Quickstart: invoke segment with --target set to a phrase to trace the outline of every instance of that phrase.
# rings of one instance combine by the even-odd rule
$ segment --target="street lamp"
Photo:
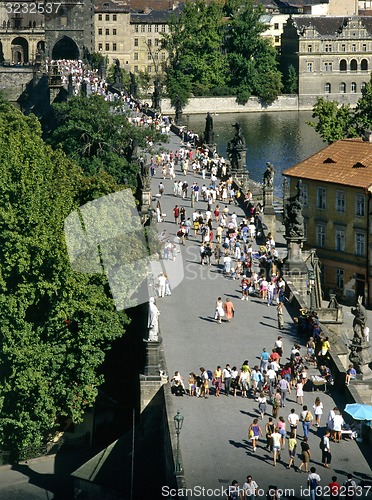
[[[184,419],[184,416],[179,412],[181,411],[177,410],[177,414],[174,417],[174,421],[177,438],[176,460],[175,469],[175,473],[178,473],[182,471],[182,468],[180,463],[179,454],[180,449],[179,448],[179,438],[183,423]]]
[[[310,309],[312,310],[314,307],[314,295],[313,297],[315,282],[315,275],[313,270],[309,270],[308,273],[309,290],[310,298]]]

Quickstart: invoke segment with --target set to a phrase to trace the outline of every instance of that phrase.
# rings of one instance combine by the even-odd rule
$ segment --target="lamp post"
[[[179,448],[179,438],[183,423],[184,419],[184,416],[179,412],[181,411],[177,410],[177,414],[174,417],[174,421],[177,438],[176,460],[175,467],[175,472],[176,474],[182,471],[182,468],[180,463],[179,454],[180,449]]]
[[[313,297],[315,282],[315,276],[313,270],[309,270],[308,273],[309,286],[310,302],[310,309],[312,310],[314,307],[314,297]]]

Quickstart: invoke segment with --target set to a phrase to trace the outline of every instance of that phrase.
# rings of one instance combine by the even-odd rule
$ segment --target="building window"
[[[152,45],[152,41],[150,38],[147,42],[148,47],[151,47]]]
[[[319,247],[325,247],[325,225],[323,224],[317,224],[316,227],[316,245]]]
[[[324,91],[326,94],[330,94],[331,92],[331,85],[328,81],[326,84],[325,82]]]
[[[107,21],[111,20],[110,19],[110,18],[109,14],[106,14],[105,19]]]
[[[149,59],[147,60],[152,60],[152,57],[151,52],[148,52],[147,58]]]
[[[113,43],[113,49],[111,50],[116,51],[117,51],[117,44],[115,43]]]
[[[350,88],[350,92],[352,93],[356,93],[357,85],[356,87],[356,82],[352,82]]]
[[[154,55],[154,59],[157,60],[158,60],[158,56],[159,56],[158,52],[155,52]]]
[[[355,249],[356,255],[360,256],[364,256],[365,254],[365,234],[363,233],[357,232],[355,236]]]
[[[98,49],[100,52],[103,48],[103,45],[104,44],[100,43],[98,45]]]
[[[159,46],[159,39],[155,39],[155,41],[154,42],[156,47]]]
[[[307,65],[307,72],[312,72],[313,70],[313,64],[312,62],[308,62]]]
[[[161,54],[161,59],[164,61],[166,58],[166,54],[167,53],[163,52]]]
[[[332,72],[333,67],[333,63],[329,62],[325,62],[324,65],[324,70],[327,72]]]
[[[152,71],[152,66],[150,65],[148,65],[147,68],[148,73],[151,73]]]
[[[332,44],[325,44],[325,52],[332,52]]]
[[[99,28],[98,31],[98,35],[102,35],[102,28]]]
[[[280,43],[280,36],[274,36],[274,41],[276,44]]]
[[[152,32],[152,25],[149,24],[148,27],[148,31],[149,33]]]
[[[346,52],[346,44],[342,44],[341,47],[341,52]]]
[[[138,71],[138,66],[135,65],[134,68],[134,72],[137,73]]]
[[[101,21],[102,21],[102,14],[99,14],[98,16],[98,20]]]
[[[362,45],[362,51],[365,52],[367,51],[367,45],[368,44],[364,43]]]
[[[355,198],[355,215],[360,217],[364,217],[365,215],[365,195],[361,194],[357,194]]]
[[[345,251],[345,229],[343,228],[336,228],[335,233],[335,250],[341,252]]]
[[[339,70],[342,71],[347,71],[347,61],[344,59],[343,58],[340,62],[339,66]]]
[[[307,52],[310,53],[312,52],[312,45],[309,44],[307,47]]]
[[[157,33],[159,32],[159,25],[155,24],[157,25],[154,25],[154,32]]]
[[[336,287],[339,289],[343,289],[344,287],[344,270],[342,269],[336,269]]]
[[[117,34],[117,29],[113,29],[113,35],[116,36]]]
[[[321,187],[317,187],[316,192],[316,208],[319,209],[326,209],[326,188]]]
[[[139,42],[138,38],[135,38],[134,41],[134,46],[137,47],[138,47],[139,43]]]
[[[368,63],[367,59],[363,59],[361,62],[361,70],[364,71],[368,71]]]
[[[304,183],[302,183],[301,190],[302,203],[304,207],[307,207],[308,205],[308,185]]]
[[[346,205],[346,195],[345,191],[341,191],[337,190],[336,193],[336,207],[335,205],[336,212],[343,213],[345,213]]]
[[[145,25],[141,25],[141,32],[145,32],[146,28],[146,26]]]
[[[365,89],[366,85],[366,82],[362,82],[360,86],[361,92]]]
[[[342,82],[340,84],[340,93],[346,93],[346,83]]]
[[[274,30],[279,30],[279,23],[274,23]]]
[[[352,59],[350,63],[350,71],[357,71],[357,60],[353,59]]]
[[[134,60],[137,61],[139,60],[139,56],[138,52],[134,52]]]
[[[352,44],[351,47],[351,52],[356,52],[356,44]]]
[[[108,35],[109,35],[109,29],[105,29],[105,34]]]
[[[139,26],[137,23],[134,28],[135,33],[138,33],[139,31]]]
[[[113,16],[113,21],[117,21],[117,16],[115,13]]]
[[[105,50],[108,51],[109,51],[109,43],[106,43],[105,46]]]
[[[164,23],[161,27],[161,32],[166,32],[166,26]]]

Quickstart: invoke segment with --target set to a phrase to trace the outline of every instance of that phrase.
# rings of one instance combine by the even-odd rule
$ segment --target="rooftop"
[[[283,175],[293,177],[356,187],[372,191],[372,143],[361,139],[344,139],[334,143],[298,164],[283,171]]]
[[[348,22],[354,17],[338,16],[324,16],[302,15],[297,15],[293,17],[294,24],[300,32],[304,31],[307,28],[312,27],[322,36],[334,36],[339,35],[348,24]],[[355,15],[354,19],[359,19],[362,25],[365,27],[369,34],[372,34],[372,17],[368,16],[362,16],[356,17]]]

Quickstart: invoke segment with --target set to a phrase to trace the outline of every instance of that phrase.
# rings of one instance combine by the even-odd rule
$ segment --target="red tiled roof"
[[[283,171],[283,175],[299,178],[339,184],[352,186],[372,190],[372,142],[364,141],[361,139],[344,139],[334,143],[298,164]]]

